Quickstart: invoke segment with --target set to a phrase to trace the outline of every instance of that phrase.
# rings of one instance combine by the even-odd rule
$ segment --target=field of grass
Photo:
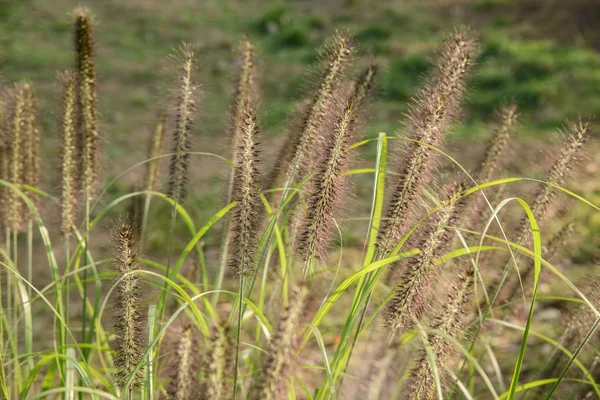
[[[41,140],[42,192],[46,193],[27,235],[7,230],[2,262],[9,274],[14,266],[43,293],[34,293],[32,309],[24,299],[33,293],[24,280],[9,278],[1,297],[6,309],[1,321],[3,356],[0,389],[15,393],[73,399],[76,391],[100,398],[191,398],[184,384],[173,392],[187,350],[203,354],[194,373],[202,390],[220,391],[213,399],[270,392],[270,398],[411,398],[400,377],[425,385],[413,390],[418,398],[536,398],[552,387],[555,398],[585,391],[598,393],[598,352],[585,352],[571,336],[595,343],[598,312],[594,290],[586,287],[600,253],[600,197],[597,116],[600,111],[600,56],[588,31],[553,35],[541,16],[510,0],[444,1],[212,1],[106,0],[87,3],[94,16],[100,146],[100,189],[106,188],[88,219],[77,220],[78,231],[65,243],[59,232],[60,216],[55,200],[60,186],[62,87],[56,73],[74,66],[72,10],[81,2],[27,0],[0,6],[0,71],[3,86],[31,82],[35,92]],[[379,65],[375,88],[364,111],[364,121],[348,144],[359,142],[355,163],[341,167],[352,185],[329,227],[334,251],[315,257],[321,238],[311,242],[310,223],[296,244],[296,228],[319,215],[320,196],[338,189],[312,183],[250,199],[227,196],[231,166],[219,156],[231,159],[229,129],[242,122],[231,117],[240,62],[238,43],[246,39],[256,47],[257,107],[244,121],[257,117],[261,127],[259,156],[261,173],[245,193],[269,176],[289,131],[293,112],[301,101],[314,95],[321,43],[337,31],[352,35],[356,47],[347,77],[354,79],[371,63]],[[544,256],[544,269],[521,254],[516,260],[534,272],[523,292],[488,310],[480,291],[501,274],[486,272],[482,282],[462,262],[467,242],[485,265],[496,248],[480,248],[475,233],[446,227],[470,228],[463,215],[451,216],[472,183],[450,190],[449,182],[465,178],[461,168],[475,174],[489,139],[499,131],[497,110],[512,102],[518,109],[518,121],[499,169],[485,179],[514,178],[491,183],[492,205],[513,197],[501,212],[504,232],[491,223],[489,246],[501,244],[505,232],[514,247],[534,259]],[[161,111],[167,111],[166,150],[182,129],[175,121],[181,113],[182,42],[191,43],[195,51],[193,79],[199,83],[191,140],[192,160],[186,187],[190,195],[177,207],[157,193],[146,215],[143,196],[131,193],[145,190],[146,166],[128,169],[148,158],[148,145]],[[447,140],[429,141],[405,118],[413,99],[431,74],[439,74],[437,49],[455,28],[468,25],[480,48],[459,113],[452,116]],[[449,266],[436,282],[450,300],[435,299],[415,327],[401,332],[388,314],[398,312],[393,303],[400,288],[385,268],[418,268],[418,263]],[[390,234],[392,186],[406,172],[396,159],[404,148],[406,160],[428,146],[443,151],[427,172],[427,182],[409,202],[414,210],[401,218],[403,230],[415,223],[415,231]],[[151,319],[138,334],[151,344],[135,356],[139,371],[123,366],[118,331],[111,330],[111,302],[130,299],[140,284],[146,293],[134,311]],[[219,284],[227,263],[227,249],[249,240],[247,231],[227,231],[241,211],[261,217],[262,228],[250,231],[262,274],[244,272]],[[588,126],[564,126],[566,120],[575,121],[590,118],[592,139],[583,145],[585,156],[568,172],[547,173],[549,166],[581,149],[577,138]],[[114,221],[124,215],[147,218],[142,255],[128,252],[132,228]],[[423,367],[423,359],[445,362],[447,347],[434,333],[441,332],[468,355],[433,369]],[[483,315],[470,308],[454,321],[441,323],[434,313],[454,313],[450,305],[464,306],[461,295],[483,306]],[[552,238],[570,222],[576,229],[560,240],[560,254],[551,260]],[[538,179],[557,186],[548,212]],[[156,191],[167,193],[167,160],[163,161]],[[274,393],[265,387],[266,371],[283,377]],[[292,366],[275,357],[299,352],[298,365]],[[276,210],[279,198],[281,215],[266,216],[261,201]],[[576,309],[570,302],[592,303],[593,307]],[[256,200],[262,211],[242,209]],[[326,176],[325,163],[317,166],[317,176]],[[538,238],[535,220],[545,218]],[[533,242],[515,236],[533,232]],[[466,242],[446,237],[461,232]],[[571,321],[587,317],[581,327]],[[373,388],[389,383],[389,391]],[[394,358],[409,360],[392,366]],[[447,247],[434,243],[438,235]],[[509,274],[511,285],[520,281]]]

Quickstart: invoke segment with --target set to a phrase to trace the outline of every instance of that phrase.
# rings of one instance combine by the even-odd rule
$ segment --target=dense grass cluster
[[[271,161],[262,157],[268,141],[261,136],[261,109],[255,48],[248,40],[239,43],[239,72],[227,132],[230,148],[227,158],[202,151],[196,132],[199,84],[194,77],[199,60],[190,45],[184,45],[174,58],[179,67],[169,106],[156,110],[157,120],[148,142],[148,158],[107,183],[100,179],[102,131],[97,104],[103,88],[97,83],[94,20],[87,9],[74,11],[75,66],[57,75],[63,91],[57,121],[62,150],[56,157],[61,179],[56,192],[41,191],[40,141],[45,139],[38,125],[33,82],[19,82],[2,89],[0,107],[0,213],[5,239],[0,249],[2,314],[0,320],[0,393],[2,398],[245,399],[330,399],[539,398],[578,399],[600,395],[596,329],[600,321],[597,276],[590,276],[591,285],[573,284],[557,265],[564,256],[564,242],[574,228],[571,220],[552,233],[555,226],[571,217],[566,208],[578,203],[600,213],[600,208],[566,188],[595,130],[590,118],[565,122],[562,143],[550,151],[547,172],[543,178],[508,177],[505,167],[512,136],[518,129],[518,111],[513,104],[500,103],[485,152],[468,152],[474,160],[454,160],[445,150],[446,137],[461,118],[470,75],[476,74],[479,45],[475,33],[463,27],[447,36],[422,87],[409,102],[409,111],[396,135],[365,138],[360,133],[370,121],[369,102],[376,90],[380,67],[372,61],[363,66],[357,44],[350,34],[340,32],[327,40],[307,78],[306,98],[299,103],[278,153]],[[223,207],[206,221],[193,221],[186,210],[189,175],[201,158],[223,163]],[[166,202],[171,210],[168,240],[153,259],[144,257],[144,239],[152,228],[152,201]],[[566,329],[558,339],[538,331],[536,307],[542,300],[560,302]],[[350,217],[354,177],[370,177],[372,202],[368,214]],[[343,258],[341,252],[357,250],[344,243],[342,224],[351,219],[365,222],[365,237],[359,257]],[[122,175],[145,170],[142,189],[108,200],[109,189]],[[205,251],[203,239],[210,228],[222,232],[219,253]],[[569,291],[538,296],[542,278],[562,283]],[[376,146],[374,166],[358,165],[358,149]],[[112,256],[102,260],[99,244],[106,235],[99,226],[110,226]],[[33,276],[47,266],[52,280],[39,285]],[[159,172],[164,158],[170,161],[164,189]],[[537,189],[533,195],[515,193],[528,185]],[[43,242],[45,254],[34,252],[35,240]],[[179,225],[188,229],[187,239],[176,234]],[[471,173],[461,166],[461,161],[477,166]],[[60,219],[47,227],[55,208]]]

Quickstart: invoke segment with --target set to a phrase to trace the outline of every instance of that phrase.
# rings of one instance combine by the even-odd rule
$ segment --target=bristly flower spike
[[[432,224],[426,228],[421,242],[418,246],[421,253],[412,259],[402,276],[399,283],[394,288],[395,294],[386,306],[385,313],[386,325],[390,327],[394,333],[401,334],[414,328],[416,323],[422,316],[426,307],[428,296],[433,282],[438,275],[438,270],[433,264],[434,260],[444,254],[451,242],[452,227],[457,225],[464,201],[462,195],[464,184],[456,184],[449,191],[446,203],[432,215]]]
[[[412,102],[411,109],[407,117],[406,130],[413,140],[408,143],[407,158],[401,157],[399,161],[400,169],[399,177],[392,194],[386,214],[386,219],[381,228],[378,240],[378,250],[381,258],[388,253],[398,244],[404,233],[409,215],[424,185],[429,181],[437,153],[430,148],[439,146],[443,141],[451,122],[458,112],[463,95],[465,80],[470,71],[477,53],[478,46],[467,30],[460,30],[452,34],[442,47],[436,69],[431,80]]]
[[[144,371],[142,367],[145,341],[145,316],[141,302],[140,274],[134,273],[140,268],[137,250],[136,230],[130,222],[120,220],[112,230],[112,238],[115,248],[115,257],[114,266],[118,273],[114,305],[114,327],[116,336],[114,362],[116,372],[114,377],[118,388],[124,388],[132,375],[129,388],[139,387],[143,381]]]
[[[194,69],[194,53],[190,45],[184,45],[182,48],[183,63],[182,68],[181,83],[177,99],[176,112],[175,130],[173,134],[173,156],[171,157],[169,171],[169,195],[176,203],[180,203],[186,198],[186,186],[188,179],[189,159],[190,143],[194,124],[193,119],[196,105],[195,94],[198,85],[193,81],[192,73]]]
[[[93,35],[93,19],[89,11],[84,8],[77,8],[74,13],[75,21],[74,35],[76,54],[76,79],[78,106],[78,126],[80,130],[77,143],[81,165],[81,186],[88,199],[92,198],[95,194],[98,184],[99,152],[99,139],[97,109],[97,87],[95,60],[95,49]]]
[[[229,247],[229,272],[237,275],[249,275],[255,272],[255,263],[254,256],[258,241],[258,219],[261,208],[261,203],[259,195],[259,178],[258,138],[260,130],[254,110],[247,106],[240,124],[240,142],[237,150],[233,194],[233,198],[237,203],[233,210],[229,228],[231,240]]]
[[[300,240],[298,252],[305,263],[304,274],[306,275],[313,260],[322,258],[330,241],[335,215],[347,190],[347,179],[344,173],[349,164],[349,147],[356,136],[365,103],[374,83],[377,67],[373,65],[368,67],[361,75],[355,84],[353,90],[345,101],[339,101],[344,107],[340,110],[336,110],[332,120],[334,125],[329,129],[332,133],[327,145],[325,159],[319,168],[309,191],[307,211],[300,232]]]
[[[156,187],[156,180],[157,182],[160,163],[161,159],[154,159],[161,154],[163,146],[166,118],[166,112],[161,111],[156,122],[152,135],[152,138],[150,143],[149,156],[150,161],[147,164],[146,191],[154,191]]]
[[[197,355],[199,350],[198,345],[197,335],[192,326],[188,324],[181,331],[178,336],[173,363],[170,374],[171,379],[167,388],[169,399],[178,400],[185,400],[198,398],[199,391],[198,384],[198,364]]]
[[[23,145],[24,139],[26,92],[23,85],[17,85],[14,89],[12,95],[12,100],[8,144],[9,142],[8,179],[13,184],[20,185],[24,183],[24,152]],[[6,223],[8,227],[14,231],[20,231],[23,227],[23,216],[24,206],[23,201],[15,191],[9,190],[6,197]]]
[[[76,121],[76,95],[75,78],[70,71],[66,71],[59,77],[63,84],[62,114],[60,122],[61,136],[61,144],[60,148],[61,156],[61,194],[60,198],[61,212],[61,230],[64,235],[68,235],[72,233],[74,229],[76,208],[77,208],[77,195],[76,197],[77,182],[76,178],[77,168]]]
[[[287,167],[286,178],[291,181],[305,177],[319,161],[315,154],[319,154],[319,150],[323,143],[320,130],[328,114],[332,100],[339,86],[353,49],[350,38],[339,33],[326,42],[322,51],[322,61],[324,68],[317,79],[317,88],[306,110],[298,129],[298,133],[294,135],[297,139],[293,144],[291,152],[291,159]]]

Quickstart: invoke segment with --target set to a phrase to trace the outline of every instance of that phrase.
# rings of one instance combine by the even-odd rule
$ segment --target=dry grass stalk
[[[288,376],[289,370],[294,361],[293,354],[293,345],[296,335],[299,330],[299,325],[302,314],[307,293],[305,285],[295,289],[290,299],[290,303],[284,312],[282,317],[279,322],[277,329],[270,342],[268,353],[262,362],[261,371],[257,376],[250,388],[248,398],[251,400],[272,400],[282,398]]]
[[[347,190],[347,177],[343,175],[349,164],[349,148],[356,136],[368,94],[372,88],[377,70],[375,66],[371,66],[362,73],[353,90],[345,101],[339,101],[344,107],[340,110],[336,110],[334,117],[325,117],[332,120],[333,124],[330,130],[332,134],[327,144],[325,160],[318,169],[310,189],[307,201],[308,205],[301,231],[298,253],[305,262],[304,274],[308,273],[308,268],[314,259],[320,259],[324,256],[331,238],[334,219]]]
[[[68,235],[72,233],[74,229],[77,200],[76,191],[77,180],[76,176],[77,170],[76,119],[76,93],[75,78],[70,71],[65,71],[60,77],[63,84],[63,95],[62,112],[60,124],[61,134],[61,144],[60,148],[61,156],[61,194],[60,198],[61,212],[61,230],[64,235]]]
[[[179,333],[175,351],[175,355],[172,366],[170,370],[170,380],[167,389],[168,398],[175,400],[185,400],[198,398],[199,394],[198,379],[198,363],[197,356],[199,351],[198,346],[197,334],[194,330],[192,325],[187,324]]]
[[[430,225],[426,227],[421,243],[417,246],[420,250],[420,254],[410,260],[408,265],[399,282],[394,288],[395,294],[386,306],[385,313],[386,325],[390,327],[394,333],[401,334],[414,328],[416,324],[424,314],[431,285],[437,275],[437,267],[433,265],[433,261],[444,253],[451,243],[452,228],[458,222],[462,206],[461,195],[464,188],[459,184],[450,189],[446,204],[434,214]]]
[[[464,91],[464,82],[470,71],[478,50],[477,43],[466,30],[459,30],[450,36],[442,47],[435,71],[431,80],[412,101],[406,124],[406,130],[413,140],[408,143],[407,158],[402,157],[398,162],[399,168],[399,177],[394,187],[378,239],[378,250],[381,257],[390,252],[399,242],[405,232],[408,217],[425,184],[430,180],[437,155],[430,147],[439,147],[443,142],[449,126],[458,112]]]
[[[97,88],[95,61],[95,48],[93,34],[93,19],[89,11],[84,8],[77,8],[74,13],[74,35],[76,55],[76,94],[78,102],[78,129],[80,130],[77,144],[81,163],[81,186],[88,199],[93,197],[97,191],[98,183],[99,153],[99,139],[97,109]]]
[[[114,266],[118,273],[114,304],[114,328],[116,336],[114,348],[115,382],[119,388],[123,388],[131,377],[129,389],[138,387],[143,383],[144,372],[142,356],[145,348],[145,316],[141,302],[141,296],[140,275],[135,273],[140,268],[137,250],[136,228],[128,221],[119,220],[112,231],[112,238],[115,248],[115,259]]]
[[[194,69],[194,53],[190,45],[184,45],[181,50],[183,61],[182,68],[181,83],[177,97],[175,130],[173,134],[173,156],[171,157],[169,171],[169,195],[176,203],[180,203],[186,198],[186,185],[188,180],[189,158],[190,144],[194,123],[193,116],[196,106],[195,93],[198,85],[193,81],[192,73]]]
[[[247,106],[240,127],[239,145],[237,150],[233,194],[233,199],[237,202],[230,220],[230,232],[231,242],[229,246],[228,268],[231,273],[249,275],[255,273],[255,253],[258,242],[258,218],[262,206],[259,194],[259,172],[258,168],[259,162],[257,143],[260,130],[254,110]]]

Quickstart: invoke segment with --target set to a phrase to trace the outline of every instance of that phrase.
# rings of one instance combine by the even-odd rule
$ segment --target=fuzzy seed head
[[[198,397],[198,364],[197,360],[198,348],[198,342],[196,333],[191,325],[187,325],[180,332],[176,346],[175,355],[171,369],[171,378],[167,389],[168,399],[181,400],[192,399]]]
[[[23,85],[18,85],[13,90],[11,94],[12,99],[8,138],[8,172],[7,177],[10,182],[17,185],[21,185],[25,182],[24,165],[25,167],[24,146],[25,115],[26,99],[26,92]],[[6,203],[6,226],[13,230],[21,230],[23,227],[23,213],[25,210],[25,205],[19,195],[14,190],[7,190]]]
[[[229,269],[231,273],[249,275],[255,273],[255,265],[254,254],[258,241],[257,229],[261,204],[258,186],[260,177],[258,167],[259,163],[258,150],[258,138],[260,130],[254,110],[248,107],[245,111],[240,130],[240,143],[237,151],[233,192],[233,200],[237,201],[230,221],[231,241],[229,248]]]
[[[228,328],[215,327],[209,346],[208,351],[203,360],[202,375],[203,382],[202,391],[200,398],[208,400],[213,399],[227,399],[232,397],[229,389],[233,380],[233,374],[235,366],[235,361],[233,355],[235,354],[233,338]]]
[[[181,52],[183,60],[182,68],[182,73],[180,77],[181,83],[178,93],[176,109],[176,117],[175,130],[173,134],[173,151],[174,155],[171,157],[169,171],[169,196],[177,203],[181,203],[186,198],[186,186],[188,179],[189,159],[190,143],[193,132],[194,122],[193,118],[196,106],[195,93],[197,89],[197,85],[193,80],[192,73],[194,69],[195,57],[190,45],[183,45]]]
[[[115,352],[114,363],[116,370],[114,378],[117,385],[122,389],[137,366],[143,363],[142,356],[144,352],[145,338],[145,315],[142,311],[140,277],[135,273],[139,268],[137,248],[136,230],[130,222],[119,220],[112,231],[112,237],[115,248],[115,259],[114,266],[118,273],[117,284],[114,305],[114,328],[116,336],[114,348]],[[135,373],[131,382],[132,387],[139,387],[143,381],[144,371],[141,366]]]
[[[556,193],[556,190],[553,185],[559,186],[563,184],[574,164],[578,161],[578,157],[581,150],[591,133],[592,128],[590,122],[580,119],[577,121],[568,121],[565,127],[566,138],[560,147],[560,155],[554,162],[550,168],[545,179],[550,184],[544,184],[539,190],[531,208],[538,224],[541,224],[545,218]],[[527,216],[522,219],[517,240],[517,244],[528,244],[530,235],[530,226]]]
[[[61,194],[60,198],[61,212],[61,230],[64,235],[68,235],[73,232],[75,221],[75,216],[77,205],[77,183],[76,179],[77,167],[76,110],[76,84],[74,75],[71,72],[67,71],[62,74],[61,78],[63,85],[62,113],[60,122],[61,136]]]
[[[161,112],[155,125],[150,144],[149,155],[149,159],[152,159],[161,155],[162,150],[166,119],[166,113]],[[160,159],[155,159],[147,162],[147,170],[146,191],[154,191],[156,186],[160,164]]]
[[[418,247],[421,253],[411,260],[395,289],[395,295],[386,306],[385,314],[386,324],[396,333],[401,334],[415,328],[415,322],[422,316],[427,303],[427,299],[431,285],[438,273],[437,268],[431,263],[443,254],[451,243],[451,227],[456,225],[463,205],[463,201],[460,196],[465,187],[461,184],[457,184],[449,192],[447,203],[433,215],[432,225],[428,226]]]
[[[350,38],[343,35],[338,32],[333,38],[327,41],[322,52],[323,71],[318,76],[316,90],[307,109],[300,123],[297,136],[297,141],[294,142],[291,161],[286,172],[286,179],[293,180],[306,176],[319,161],[319,157],[315,157],[322,145],[321,128],[328,115],[328,111],[332,105],[332,99],[339,86],[353,50]]]
[[[258,376],[249,389],[249,400],[272,400],[281,398],[290,368],[293,362],[293,345],[295,336],[299,329],[299,325],[304,307],[307,291],[305,285],[295,289],[289,305],[285,311],[279,323],[276,331],[269,345],[269,351],[262,363],[262,371]]]
[[[437,153],[428,146],[438,147],[442,144],[449,126],[458,112],[463,96],[465,82],[477,54],[477,43],[466,30],[459,30],[449,37],[442,47],[436,69],[431,80],[413,101],[407,116],[406,129],[413,139],[408,145],[407,158],[400,158],[400,173],[391,197],[386,214],[386,219],[382,224],[378,241],[379,254],[386,255],[400,240],[406,227],[406,222],[415,201],[419,196],[424,185],[429,181]]]
[[[362,115],[363,107],[372,87],[376,69],[370,66],[361,76],[357,82],[354,89],[342,104],[343,108],[335,110],[335,115],[330,120],[334,122],[329,130],[331,134],[327,142],[324,161],[319,167],[308,196],[306,213],[300,230],[301,234],[298,252],[305,262],[304,274],[308,273],[308,268],[314,259],[321,259],[325,254],[332,236],[334,218],[347,189],[347,179],[343,174],[349,164],[349,147],[355,138]]]
[[[99,139],[97,109],[97,88],[95,61],[95,49],[93,35],[93,19],[88,10],[83,8],[78,8],[74,14],[74,35],[76,55],[76,79],[78,106],[78,120],[79,136],[77,141],[79,154],[81,158],[81,187],[88,197],[94,197],[98,184],[99,150]]]

